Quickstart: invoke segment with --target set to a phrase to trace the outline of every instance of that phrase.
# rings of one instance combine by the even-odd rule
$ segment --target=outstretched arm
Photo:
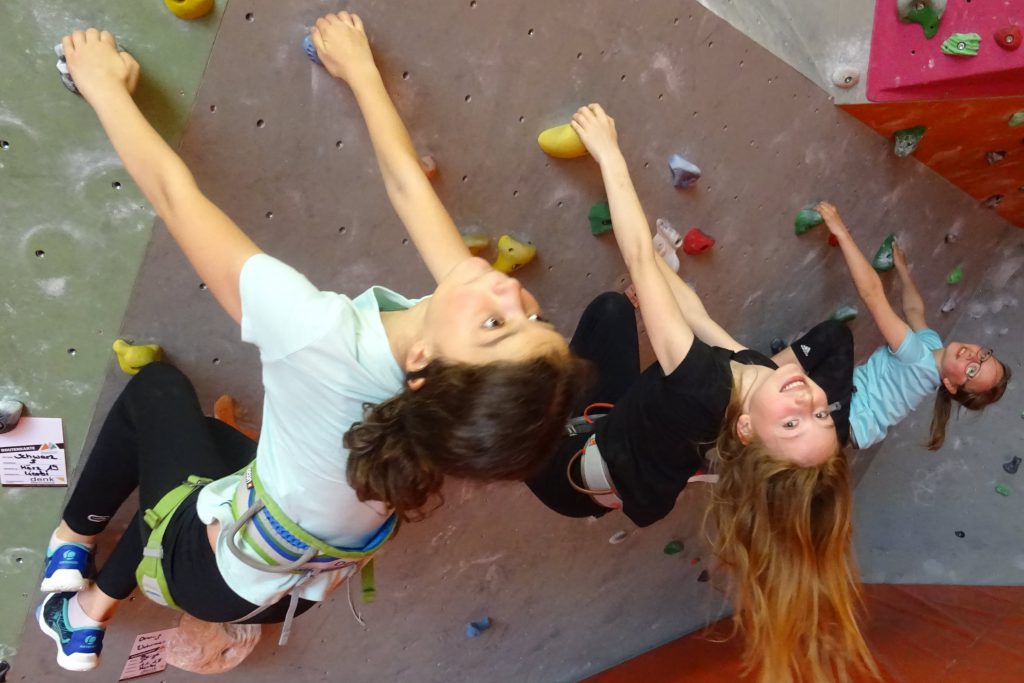
[[[659,257],[658,262],[661,273],[669,285],[676,303],[682,314],[695,335],[707,344],[729,349],[733,351],[739,351],[747,348],[737,341],[723,328],[711,318],[701,300],[694,290]]]
[[[454,223],[423,171],[417,154],[406,128],[385,88],[382,78],[375,64],[361,20],[357,15],[343,11],[321,17],[311,31],[312,41],[325,68],[331,75],[348,83],[365,120],[389,198],[435,281],[439,281],[459,263],[471,256]]]
[[[901,283],[902,295],[902,307],[908,323],[915,332],[927,327],[924,310],[924,302],[910,274],[905,255],[898,243],[893,243],[894,264]]]
[[[891,350],[895,352],[900,346],[909,330],[908,325],[895,312],[888,301],[880,278],[854,241],[834,205],[822,201],[816,208],[823,217],[828,228],[838,242],[858,293],[871,313],[876,324]]]
[[[181,159],[148,123],[131,96],[138,79],[139,66],[131,56],[118,50],[112,34],[91,28],[64,37],[62,41],[70,73],[82,95],[95,111],[106,133],[129,173],[151,204],[198,274],[223,307],[238,322],[241,317],[239,278],[244,263],[260,250],[238,227],[235,223],[201,193],[192,175]]]
[[[631,180],[624,158],[618,145],[614,121],[598,104],[593,104],[580,108],[573,117],[571,124],[601,169],[612,218],[614,235],[636,290],[654,352],[665,373],[670,374],[687,355],[693,343],[694,335],[673,298],[672,292],[658,265],[660,259],[654,250],[650,228]]]

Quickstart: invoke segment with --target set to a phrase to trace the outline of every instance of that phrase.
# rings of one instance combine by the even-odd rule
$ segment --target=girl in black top
[[[657,362],[641,375],[637,366],[635,336],[620,336],[634,325],[627,302],[615,295],[602,295],[586,310],[571,344],[575,351],[596,364],[603,378],[587,398],[616,405],[596,426],[592,441],[586,436],[569,437],[555,463],[529,484],[537,496],[555,510],[576,517],[603,513],[602,505],[620,508],[639,525],[648,525],[668,514],[688,478],[706,462],[717,475],[711,512],[717,528],[715,550],[719,561],[732,572],[737,623],[745,630],[747,665],[758,669],[762,683],[828,679],[849,669],[876,670],[855,620],[859,586],[851,552],[851,483],[825,393],[796,363],[778,367],[767,358],[742,346],[711,319],[695,294],[655,253],[649,227],[618,145],[614,121],[595,103],[576,112],[571,124],[601,168],[617,242],[633,282]],[[590,482],[594,451],[606,467],[601,490],[585,493]],[[613,325],[619,334],[602,334]]]

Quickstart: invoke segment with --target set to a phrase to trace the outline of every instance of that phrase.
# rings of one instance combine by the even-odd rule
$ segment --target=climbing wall
[[[86,104],[61,86],[53,47],[66,32],[90,25],[110,26],[129,50],[146,57],[147,69],[137,98],[152,122],[173,143],[180,137],[218,25],[220,12],[186,27],[158,2],[126,3],[109,0],[75,3],[9,0],[0,4],[0,21],[4,34],[0,52],[0,228],[4,238],[0,264],[6,283],[0,296],[3,334],[0,338],[0,397],[24,401],[30,415],[62,418],[70,468],[78,461],[109,360],[109,347],[117,332],[152,225],[153,214],[129,179]],[[15,654],[24,615],[35,602],[41,554],[58,513],[65,490],[2,488],[0,496],[0,660]]]
[[[711,252],[682,259],[684,276],[695,284],[715,318],[755,349],[809,326],[856,297],[837,251],[828,247],[821,227],[797,239],[792,218],[806,204],[828,197],[838,204],[867,252],[892,230],[904,238],[940,333],[950,332],[963,309],[941,318],[936,312],[947,294],[938,285],[952,266],[962,263],[968,297],[998,250],[1020,234],[921,165],[892,158],[890,144],[838,109],[816,85],[692,0],[651,4],[474,0],[379,3],[353,2],[365,20],[388,84],[420,150],[438,160],[437,190],[460,226],[478,226],[493,238],[510,231],[536,243],[541,254],[521,275],[565,334],[593,295],[628,284],[611,236],[593,238],[587,225],[587,209],[605,196],[592,160],[557,161],[544,156],[533,141],[540,130],[562,122],[582,103],[600,100],[616,118],[623,148],[650,218],[665,217],[682,230],[696,225],[718,240]],[[221,680],[574,681],[717,619],[727,607],[721,594],[724,578],[709,562],[701,526],[708,493],[697,485],[685,492],[672,516],[642,531],[615,513],[598,520],[562,519],[546,509],[521,485],[474,486],[450,481],[446,506],[423,523],[407,525],[377,561],[378,602],[361,608],[367,626],[354,622],[343,592],[297,621],[290,646],[277,648],[274,628],[249,660]],[[302,269],[318,286],[352,294],[378,282],[416,296],[429,291],[429,279],[387,203],[363,125],[348,89],[308,62],[299,44],[313,18],[337,6],[323,1],[234,0],[228,5],[180,150],[203,188],[269,252]],[[238,329],[217,306],[159,224],[143,261],[122,331],[137,341],[158,341],[195,381],[205,405],[224,390],[237,395],[256,422],[261,401],[257,354],[238,340]],[[116,678],[135,634],[175,625],[176,615],[138,600],[126,605],[108,635],[102,667],[81,681]],[[13,680],[61,680],[51,646],[29,621]],[[705,175],[696,187],[677,191],[668,182],[667,158],[677,152],[700,165]],[[862,358],[881,340],[867,320],[853,323]],[[112,366],[97,411],[100,416],[125,381]],[[465,625],[487,614],[495,625],[476,639],[466,639]],[[145,69],[163,53],[145,44],[136,52]],[[194,677],[171,669],[159,678],[169,683]],[[683,552],[670,555],[663,550],[672,539],[683,542]],[[955,231],[962,239],[947,250],[942,236]],[[871,461],[869,452],[856,458],[859,472]]]

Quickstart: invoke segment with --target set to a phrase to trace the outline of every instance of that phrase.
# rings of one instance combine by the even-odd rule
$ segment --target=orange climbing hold
[[[217,398],[214,404],[213,415],[215,418],[227,424],[241,432],[254,441],[258,440],[259,436],[259,431],[249,426],[244,426],[239,423],[239,419],[244,415],[244,410],[240,407],[232,396],[228,394],[224,394]]]

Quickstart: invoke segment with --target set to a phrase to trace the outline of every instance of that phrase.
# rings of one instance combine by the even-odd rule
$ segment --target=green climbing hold
[[[588,215],[592,234],[596,236],[611,231],[613,228],[612,224],[609,204],[606,202],[600,202],[593,205],[590,209]]]
[[[924,135],[927,130],[927,126],[921,125],[896,131],[894,135],[895,142],[894,151],[897,156],[903,158],[908,156],[915,151]]]
[[[921,25],[927,39],[933,38],[937,32],[946,7],[946,0],[897,0],[897,11],[902,21],[909,23],[916,23]]]
[[[1024,125],[1024,110],[1016,112],[1009,117],[1008,124],[1011,127],[1016,127]]]
[[[960,56],[976,56],[980,48],[981,36],[976,33],[955,33],[950,36],[942,43],[941,48],[942,52],[949,55]]]
[[[684,547],[683,543],[677,540],[673,540],[665,545],[663,552],[667,555],[674,555],[679,553],[683,551]]]
[[[805,208],[798,212],[794,222],[796,236],[802,235],[823,222],[823,216],[817,211],[810,208]]]
[[[859,312],[855,306],[849,305],[840,305],[833,313],[830,317],[831,320],[842,322],[848,322],[855,319]]]
[[[958,265],[951,270],[946,279],[947,284],[954,285],[960,283],[963,277],[962,267]]]
[[[1003,484],[997,484],[995,487],[995,492],[1005,497],[1010,496],[1011,490],[1007,485]]]
[[[876,253],[872,261],[872,265],[875,270],[879,272],[884,272],[890,270],[894,267],[893,246],[895,239],[895,234],[890,234],[883,242]]]

